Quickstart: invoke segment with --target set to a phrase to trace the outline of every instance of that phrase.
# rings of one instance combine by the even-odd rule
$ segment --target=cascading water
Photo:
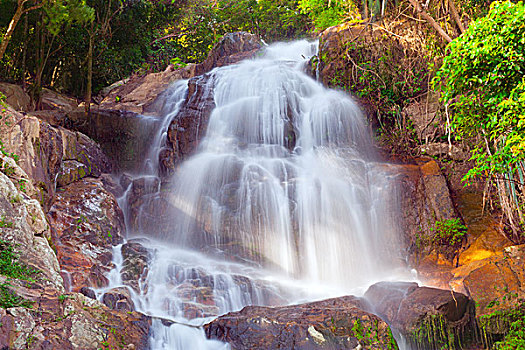
[[[165,132],[171,120],[176,118],[188,90],[186,81],[175,83],[167,99],[164,117],[141,175],[145,189],[139,210],[132,211],[129,196],[131,184],[121,201],[130,233],[150,238],[142,242],[152,253],[147,279],[133,295],[136,307],[143,312],[177,321],[172,326],[155,320],[151,344],[154,349],[222,348],[224,344],[204,340],[203,331],[197,327],[215,316],[250,305],[276,305],[346,294],[358,294],[375,281],[392,279],[397,273],[405,273],[398,249],[396,221],[391,209],[392,186],[382,164],[375,162],[368,131],[358,107],[345,93],[327,89],[304,73],[306,61],[315,53],[316,45],[305,41],[267,46],[262,57],[213,70],[204,81],[205,93],[213,97],[214,104],[205,135],[194,155],[182,163],[177,171],[167,183],[162,184],[158,177],[158,153],[165,143]],[[150,222],[164,222],[162,230]],[[122,282],[117,278],[112,278],[116,285]]]

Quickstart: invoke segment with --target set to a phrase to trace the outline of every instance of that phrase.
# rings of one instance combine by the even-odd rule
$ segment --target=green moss
[[[490,314],[479,317],[478,322],[482,335],[482,339],[485,347],[493,349],[503,350],[520,349],[525,349],[525,303],[521,298],[515,308],[495,311]]]
[[[449,349],[449,350],[458,348],[460,340],[459,336],[456,332],[456,330],[449,326],[443,315],[430,315],[421,320],[418,328],[414,330],[410,336],[412,342],[416,344],[418,348]]]

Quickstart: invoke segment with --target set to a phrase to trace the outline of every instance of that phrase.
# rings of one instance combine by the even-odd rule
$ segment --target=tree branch
[[[416,10],[421,16],[427,20],[427,21],[438,33],[447,43],[449,43],[453,40],[450,37],[436,21],[421,7],[421,5],[418,0],[409,0],[411,4],[415,7]]]

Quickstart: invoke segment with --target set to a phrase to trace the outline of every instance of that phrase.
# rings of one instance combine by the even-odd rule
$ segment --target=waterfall
[[[172,326],[155,319],[151,344],[154,349],[203,349],[228,348],[225,344],[205,340],[200,326],[218,315],[238,310],[247,305],[280,305],[347,294],[360,294],[371,284],[380,280],[388,280],[405,271],[400,256],[396,218],[393,209],[393,185],[386,168],[374,153],[365,119],[354,101],[345,93],[325,88],[305,73],[307,60],[316,53],[317,43],[299,41],[268,46],[258,58],[213,70],[200,80],[205,95],[214,99],[208,125],[198,126],[204,135],[193,155],[182,163],[169,179],[160,181],[158,155],[166,145],[166,131],[173,118],[180,118],[181,107],[188,94],[187,81],[176,82],[166,94],[164,113],[144,166],[127,182],[132,182],[120,202],[125,212],[130,237],[146,237],[140,242],[152,252],[146,281],[132,293],[136,307],[142,312],[175,321]],[[140,192],[141,200],[131,203],[131,192]]]

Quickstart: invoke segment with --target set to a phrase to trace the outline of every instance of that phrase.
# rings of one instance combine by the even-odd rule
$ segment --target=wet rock
[[[200,75],[205,73],[216,67],[220,67],[235,63],[248,58],[254,57],[257,51],[262,48],[262,44],[259,38],[255,35],[245,32],[227,33],[213,48],[208,55],[207,59],[201,64],[196,67],[196,73]]]
[[[64,187],[85,177],[89,173],[89,169],[86,165],[74,160],[66,161],[62,162],[60,172],[57,178],[57,187]]]
[[[131,185],[133,181],[133,177],[129,174],[125,173],[121,175],[119,181],[120,186],[125,190]]]
[[[82,287],[79,292],[87,297],[92,299],[96,299],[96,295],[93,289],[88,287]]]
[[[146,176],[137,178],[131,180],[130,188],[127,194],[127,210],[129,222],[127,222],[128,228],[132,232],[152,233],[163,232],[169,228],[169,221],[165,221],[162,213],[166,213],[168,202],[162,197],[166,194],[159,194],[160,184],[159,178],[152,176]],[[125,178],[121,178],[124,185],[129,181]]]
[[[192,154],[196,149],[201,139],[205,136],[209,118],[212,110],[215,106],[213,95],[214,79],[213,75],[203,75],[191,79],[188,84],[189,89],[187,98],[181,107],[179,112],[170,125],[168,129],[168,144],[173,148],[173,153],[163,154],[162,164],[168,166],[171,164],[175,165]],[[174,168],[163,168],[163,172],[170,174],[174,171]],[[173,155],[173,160],[164,158],[169,155]]]
[[[410,342],[419,348],[454,348],[469,341],[474,340],[476,332],[474,302],[465,295],[447,290],[425,287],[419,287],[416,283],[402,282],[381,282],[371,286],[363,296],[374,306],[373,311],[380,316],[393,328],[405,335]]]
[[[121,272],[121,277],[124,284],[132,288],[135,292],[140,293],[141,291],[141,286],[144,286],[147,278],[148,270],[148,264],[151,259],[154,252],[149,249],[144,247],[139,241],[131,240],[124,244],[121,249],[123,258],[123,264]]]
[[[135,307],[130,292],[127,288],[123,287],[114,288],[104,294],[102,298],[103,303],[111,309],[115,310],[130,311],[134,311]]]
[[[62,269],[68,271],[71,276],[73,290],[78,291],[82,286],[101,287],[107,284],[105,274],[112,266],[112,246],[121,243],[124,230],[124,220],[122,212],[118,206],[115,196],[105,189],[100,179],[86,178],[58,190],[54,202],[48,214],[50,223],[54,230],[57,255]]]
[[[252,306],[246,307],[239,312],[229,313],[204,326],[205,331],[208,338],[221,340],[229,343],[233,349],[275,349],[279,348],[296,349],[384,349],[390,346],[397,348],[388,325],[376,316],[362,310],[362,304],[360,300],[352,296],[348,296],[311,303],[273,308]]]

